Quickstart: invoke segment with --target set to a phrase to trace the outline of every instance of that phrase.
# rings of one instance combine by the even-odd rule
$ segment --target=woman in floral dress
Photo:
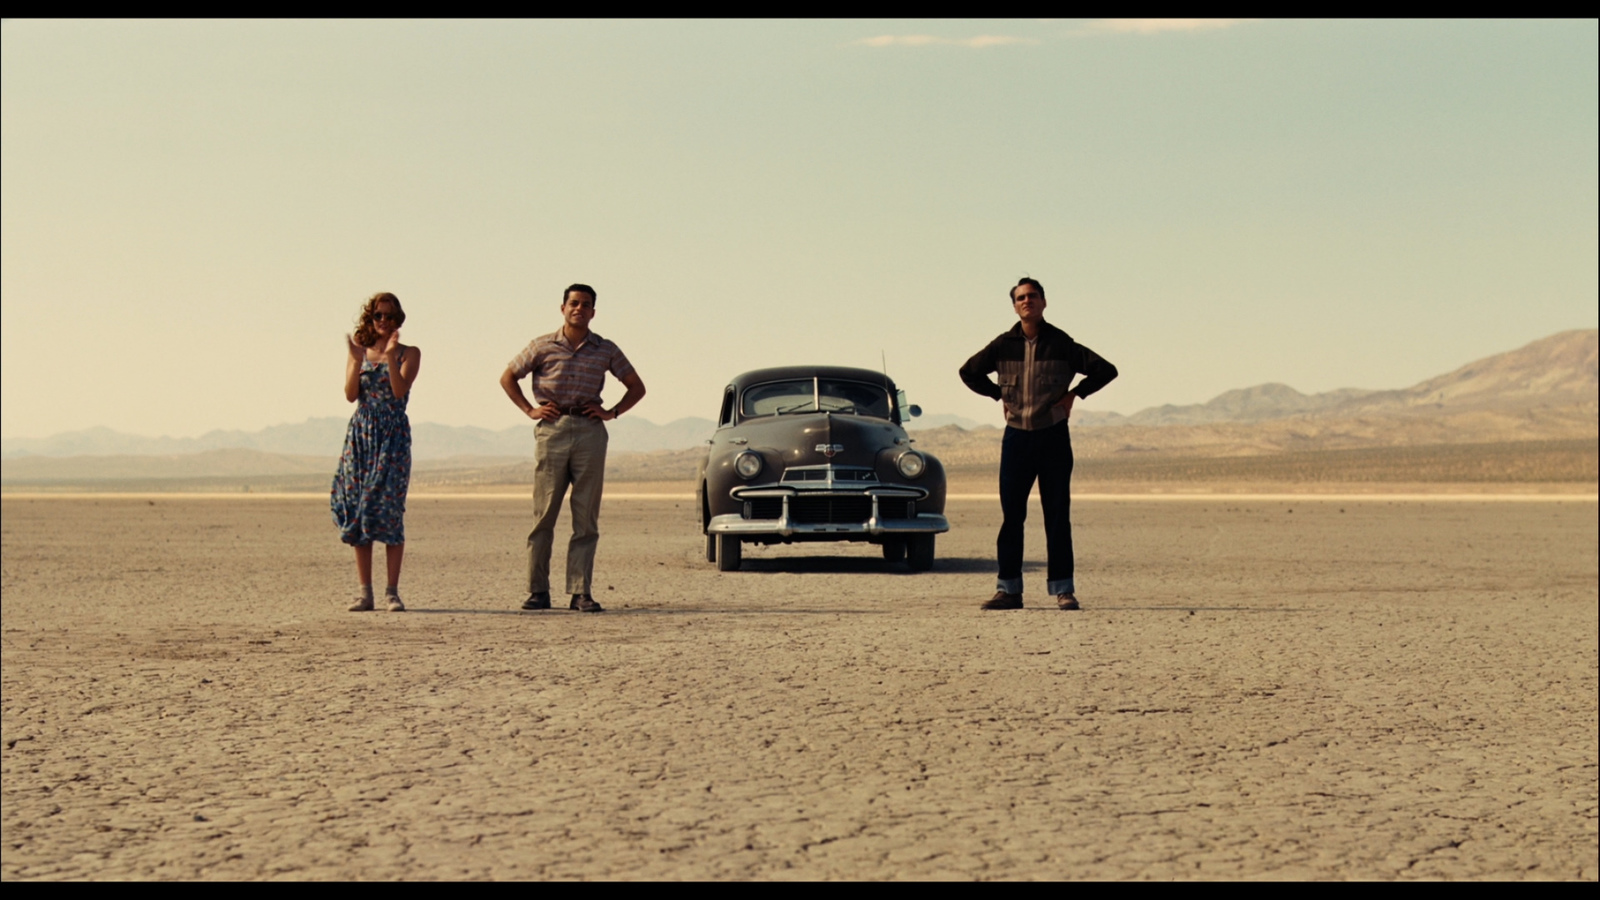
[[[397,590],[405,542],[403,519],[411,465],[411,433],[406,411],[409,392],[420,367],[420,349],[399,343],[399,328],[406,317],[397,298],[391,293],[377,293],[364,304],[355,332],[347,337],[348,355],[344,388],[346,399],[359,405],[351,419],[331,493],[331,510],[342,540],[354,546],[361,593],[349,610],[366,611],[375,608],[372,581],[373,541],[386,544],[387,607],[390,612],[405,611]]]

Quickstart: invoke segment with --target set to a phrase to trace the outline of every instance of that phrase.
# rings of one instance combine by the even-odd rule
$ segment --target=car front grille
[[[872,507],[871,497],[865,495],[843,496],[806,496],[802,494],[789,499],[790,519],[799,523],[860,523],[869,520]],[[745,501],[743,517],[752,520],[778,520],[782,514],[783,498],[765,497]],[[878,500],[879,516],[885,519],[915,518],[915,501],[908,498],[883,497]]]
[[[776,520],[780,518],[782,509],[782,498],[773,497],[754,499],[746,502],[746,510],[745,517],[749,519],[762,520]]]
[[[908,498],[879,498],[879,518],[892,519],[911,518],[915,516],[914,509],[915,505],[914,501]]]
[[[865,522],[871,515],[871,497],[864,496],[825,496],[819,497],[797,496],[790,499],[789,511],[791,520],[800,523],[854,523]]]
[[[782,482],[832,481],[837,482],[877,482],[878,478],[874,470],[855,467],[836,467],[829,465],[818,467],[796,467],[787,470],[782,477]]]

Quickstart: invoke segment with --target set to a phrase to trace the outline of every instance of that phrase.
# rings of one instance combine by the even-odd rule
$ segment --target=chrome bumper
[[[781,515],[776,519],[746,519],[740,514],[723,514],[711,518],[706,531],[711,534],[760,535],[860,535],[885,536],[947,533],[950,529],[949,522],[942,514],[918,513],[914,518],[882,518],[879,513],[879,497],[919,500],[927,496],[926,490],[901,488],[877,488],[860,491],[804,492],[809,496],[860,497],[863,493],[872,498],[871,515],[863,522],[796,522],[791,519],[789,499],[800,493],[793,488],[783,487],[744,487],[731,490],[729,494],[740,501],[768,498],[782,498]]]

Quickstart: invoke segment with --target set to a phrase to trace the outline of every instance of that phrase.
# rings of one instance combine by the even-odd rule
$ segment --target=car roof
[[[798,365],[760,369],[746,372],[734,378],[730,383],[740,392],[752,385],[768,382],[817,377],[856,381],[872,384],[885,384],[892,394],[895,390],[894,382],[882,372],[870,369],[836,366]]]

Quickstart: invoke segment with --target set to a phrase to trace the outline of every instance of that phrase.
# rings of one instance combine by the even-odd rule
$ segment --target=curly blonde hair
[[[358,317],[354,337],[357,343],[364,347],[372,347],[379,338],[373,324],[373,317],[377,306],[381,301],[392,304],[397,317],[396,328],[403,324],[406,316],[399,300],[393,293],[382,292],[372,296],[363,305]]]

